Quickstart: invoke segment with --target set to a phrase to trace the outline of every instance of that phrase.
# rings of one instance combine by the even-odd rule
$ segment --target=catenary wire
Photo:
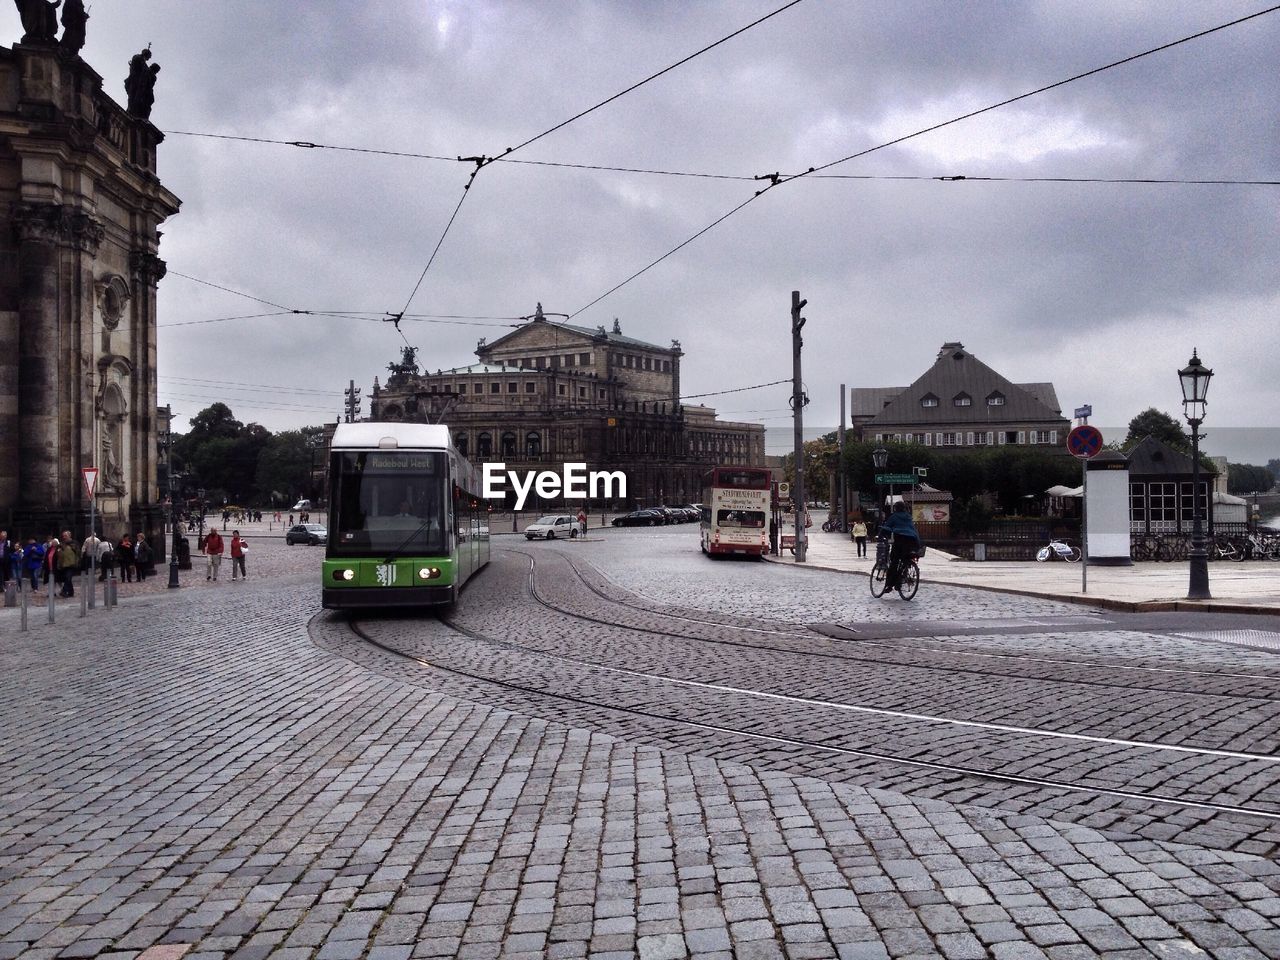
[[[233,386],[259,389],[273,392],[300,393],[318,394],[328,396],[334,395],[335,390],[310,388],[286,387],[275,384],[259,384],[251,383],[165,375],[160,377],[161,382],[177,382],[185,384],[210,384],[220,386]]]
[[[1167,185],[1279,186],[1280,180],[1224,178],[1123,177],[1066,176],[1046,177],[989,176],[962,174],[941,175],[849,174],[816,173],[805,177],[811,179],[897,181],[1075,183]],[[491,162],[606,172],[629,173],[658,176],[752,182],[759,178],[751,175],[688,171],[501,157],[497,157]],[[454,162],[458,162],[464,158],[396,151],[378,150],[300,141],[180,131],[168,131],[173,134],[260,143],[379,154]],[[781,180],[800,179],[802,174],[780,174]]]
[[[667,73],[804,1],[790,0],[784,5],[672,64],[594,105],[516,145],[503,151],[502,156],[508,156],[597,110]],[[475,162],[475,167],[463,189],[463,194],[454,210],[404,307],[398,314],[393,316],[397,332],[404,338],[404,334],[400,331],[399,318],[408,311],[472,187],[479,172],[492,162],[492,158],[481,156],[462,158]]]
[[[799,4],[803,0],[792,0],[782,6],[685,57],[590,107],[505,151],[505,157],[582,118],[707,52]]]
[[[681,400],[694,399],[748,391],[781,384],[792,382],[790,378],[744,387],[698,394],[682,396],[677,399]]]
[[[808,176],[849,161],[980,115],[1055,89],[1060,87],[1212,34],[1280,10],[1279,4],[1242,17],[1226,22],[1112,62],[978,109],[903,136],[816,167],[787,179],[792,180]]]
[[[1245,22],[1280,9],[1277,5],[1158,46],[1056,82],[1038,88],[913,132],[816,167],[812,167],[803,173],[784,177],[780,174],[764,175],[755,179],[770,181],[752,196],[696,233],[570,315],[574,317],[598,303],[737,213],[753,201],[779,185],[814,175],[842,163],[849,161],[943,128],[959,122],[1080,80]]]

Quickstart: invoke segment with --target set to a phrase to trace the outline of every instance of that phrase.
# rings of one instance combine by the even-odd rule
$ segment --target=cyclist
[[[897,588],[901,579],[902,572],[913,555],[917,552],[920,541],[919,534],[913,523],[905,503],[900,501],[895,503],[892,512],[879,529],[879,538],[884,539],[892,534],[893,538],[886,576],[886,592]]]

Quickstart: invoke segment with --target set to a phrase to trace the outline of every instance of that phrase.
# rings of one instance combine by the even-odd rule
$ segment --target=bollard
[[[113,569],[109,575],[107,580],[104,584],[104,605],[109,609],[117,605],[118,601],[117,592],[117,580]]]
[[[88,609],[92,610],[96,608],[96,577],[91,567],[89,572],[84,575],[85,583],[85,588],[87,591]]]
[[[80,617],[83,618],[87,615],[87,595],[84,589],[83,578],[82,576],[81,590],[79,595],[80,603]]]
[[[52,624],[55,623],[55,594],[54,590],[55,582],[52,578],[46,583],[48,603],[48,623]]]
[[[18,588],[21,582],[6,582],[4,586],[4,607],[12,607],[17,605],[17,601]]]
[[[20,604],[21,608],[20,617],[20,632],[28,632],[28,613],[29,591],[20,591]]]

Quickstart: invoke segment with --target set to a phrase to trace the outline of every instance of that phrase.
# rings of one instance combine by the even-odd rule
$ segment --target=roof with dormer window
[[[1037,423],[1065,423],[1052,383],[1014,384],[979,360],[958,342],[945,343],[932,366],[920,377],[906,388],[860,388],[852,391],[854,419],[864,418],[868,429],[883,425],[978,424],[998,424],[1002,422]],[[952,397],[988,397],[995,394],[1003,395],[1006,403],[994,408],[985,405],[922,407],[921,400],[927,396]]]

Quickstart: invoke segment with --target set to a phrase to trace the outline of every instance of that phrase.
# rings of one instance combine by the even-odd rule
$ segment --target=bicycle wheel
[[[871,595],[877,598],[882,597],[886,589],[887,568],[885,564],[878,562],[872,568],[869,580],[869,584]]]
[[[910,561],[904,569],[902,580],[896,589],[903,600],[908,601],[914,597],[918,589],[919,581],[919,570],[916,561]]]
[[[1049,560],[1051,556],[1051,552],[1050,547],[1046,546],[1041,548],[1037,551],[1035,559],[1040,562],[1044,562]]]
[[[1079,561],[1082,557],[1082,553],[1080,549],[1074,546],[1069,545],[1067,553],[1062,555],[1062,558],[1068,562],[1074,563]]]
[[[1245,550],[1242,542],[1235,540],[1229,541],[1231,552],[1227,555],[1229,559],[1235,562],[1242,562],[1245,558]]]

